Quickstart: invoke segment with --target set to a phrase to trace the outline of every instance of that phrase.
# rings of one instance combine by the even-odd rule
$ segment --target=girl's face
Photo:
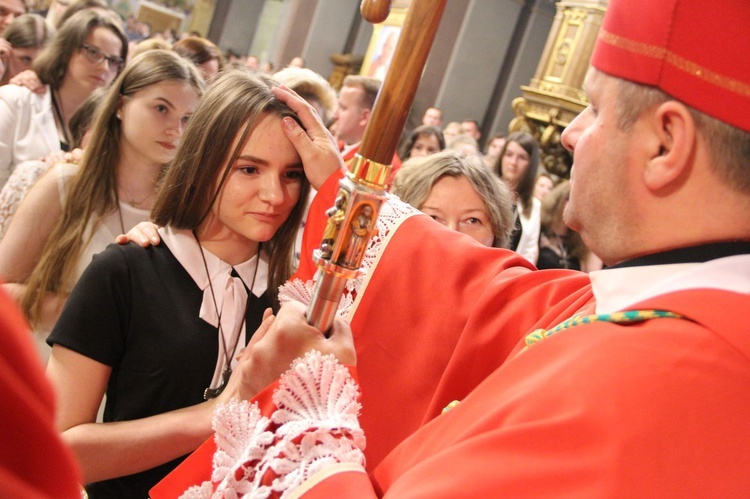
[[[466,234],[482,244],[488,246],[493,246],[494,236],[491,225],[491,220],[486,204],[465,176],[456,177],[444,176],[434,183],[428,196],[420,208],[423,212],[452,230]]]
[[[115,61],[120,59],[122,47],[120,39],[109,28],[98,26],[89,32],[82,46],[74,50],[69,62],[63,83],[65,85],[73,85],[78,88],[89,93],[98,88],[108,86],[118,73],[119,67]],[[99,60],[102,56],[106,57],[99,62],[94,61]]]
[[[503,179],[511,189],[515,189],[525,174],[529,167],[530,159],[529,155],[523,147],[515,141],[507,143],[506,148],[501,161],[501,171]]]
[[[122,123],[121,142],[122,164],[126,166],[132,164],[151,165],[155,168],[160,168],[174,158],[186,124],[194,109],[199,98],[197,91],[188,83],[174,80],[167,80],[146,87],[129,96],[123,97],[118,114]]]
[[[548,177],[544,175],[538,177],[536,181],[534,191],[534,195],[537,199],[541,200],[551,191],[554,186],[552,180]]]
[[[440,152],[440,144],[438,139],[435,135],[429,134],[420,134],[417,138],[412,147],[410,153],[410,157],[423,157]]]
[[[8,65],[7,72],[4,79],[9,79],[21,72],[25,70],[30,69],[33,62],[41,51],[40,48],[27,47],[29,48],[14,48],[8,60]]]
[[[227,246],[234,244],[238,248],[253,249],[248,258],[257,250],[257,243],[270,240],[289,216],[299,200],[304,174],[303,166],[299,155],[282,130],[281,117],[267,113],[256,125],[238,158],[233,164],[207,219],[201,226],[201,232],[210,231],[209,237],[224,241]],[[235,148],[239,139],[239,133],[231,150]],[[231,256],[222,255],[230,264]]]
[[[500,156],[502,149],[505,144],[505,138],[493,138],[487,148],[487,155],[496,158]]]

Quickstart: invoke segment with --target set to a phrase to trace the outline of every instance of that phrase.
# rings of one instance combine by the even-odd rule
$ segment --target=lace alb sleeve
[[[225,498],[265,498],[271,495],[285,497],[317,473],[329,467],[347,463],[364,468],[365,462],[364,456],[365,438],[358,421],[360,407],[358,387],[346,368],[338,363],[335,357],[311,351],[304,358],[296,359],[290,370],[283,375],[272,399],[276,409],[271,418],[263,417],[257,405],[244,401],[233,401],[217,408],[213,420],[217,449],[214,455],[211,481],[189,489],[181,498],[188,499]]]
[[[369,273],[376,263],[380,255],[387,245],[388,238],[405,220],[414,215],[421,213],[417,209],[402,201],[397,196],[387,193],[386,200],[382,205],[376,223],[376,230],[368,244],[363,258],[360,275],[356,278],[347,282],[344,293],[338,307],[339,316],[346,319],[350,318],[358,291],[361,289]],[[313,280],[305,282],[298,279],[290,280],[279,288],[279,300],[281,304],[291,301],[298,301],[306,305],[310,303],[317,273]]]

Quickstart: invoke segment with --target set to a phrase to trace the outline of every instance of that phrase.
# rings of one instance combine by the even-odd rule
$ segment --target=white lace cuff
[[[217,449],[214,455],[211,481],[189,489],[182,497],[188,499],[221,498],[264,498],[274,495],[286,496],[307,481],[310,477],[332,465],[349,463],[364,467],[365,438],[357,417],[360,409],[358,387],[346,368],[338,363],[334,356],[312,351],[303,358],[295,360],[290,370],[283,375],[272,399],[277,408],[270,419],[262,415],[257,405],[244,401],[232,401],[217,408],[213,420]]]

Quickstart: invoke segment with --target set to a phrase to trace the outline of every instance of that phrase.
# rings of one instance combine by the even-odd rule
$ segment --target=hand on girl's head
[[[330,175],[344,167],[344,163],[334,139],[330,132],[323,124],[319,116],[312,106],[290,89],[282,85],[272,89],[275,96],[290,107],[297,114],[302,126],[293,119],[285,117],[282,122],[284,132],[299,154],[305,168],[305,173],[313,188],[318,189]]]

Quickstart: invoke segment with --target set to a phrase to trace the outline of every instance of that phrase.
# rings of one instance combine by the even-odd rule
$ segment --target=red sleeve
[[[40,360],[31,340],[31,333],[21,313],[8,295],[0,290],[0,383],[3,387],[2,404],[0,417],[0,497],[47,497],[80,498],[80,475],[72,454],[62,441],[54,424],[54,397],[52,389],[46,380]]]
[[[341,169],[333,174],[325,181],[316,195],[310,207],[304,230],[300,255],[300,264],[292,279],[299,279],[303,281],[311,280],[317,269],[312,260],[312,252],[320,246],[323,234],[327,221],[326,210],[334,205],[335,199],[339,189],[339,181],[345,176],[345,170]]]

